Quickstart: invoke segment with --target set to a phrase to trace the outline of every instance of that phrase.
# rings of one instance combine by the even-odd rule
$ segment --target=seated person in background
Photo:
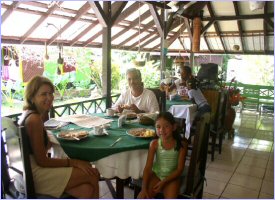
[[[47,156],[47,152],[51,147],[51,143],[48,138],[44,123],[48,118],[49,111],[53,105],[54,95],[54,86],[50,80],[41,76],[36,76],[31,79],[26,88],[25,93],[25,104],[21,119],[19,121],[19,125],[24,126],[29,139],[30,146],[32,153],[30,157],[31,165],[36,193],[48,195],[59,199],[64,192],[76,198],[99,198],[99,186],[98,184],[100,175],[97,169],[93,168],[89,162],[75,159],[66,159],[52,158]]]
[[[177,126],[175,120],[173,116],[170,112],[161,112],[157,117],[155,124],[157,135],[160,137],[151,141],[148,153],[146,164],[143,172],[143,176],[142,189],[137,198],[154,198],[157,193],[162,192],[164,193],[164,198],[172,199],[176,199],[179,193],[180,185],[181,184],[180,175],[182,174],[185,164],[185,160],[187,152],[187,144],[182,141],[182,139],[177,131]]]
[[[198,108],[197,109],[198,111],[195,117],[194,122],[200,118],[203,114],[207,112],[211,112],[211,108],[206,99],[199,88],[197,88],[197,80],[194,78],[187,80],[188,94],[190,100],[197,105]]]
[[[171,91],[175,89],[177,90],[177,94],[181,96],[187,96],[187,92],[188,90],[186,85],[186,81],[192,78],[192,71],[190,67],[188,66],[181,65],[180,68],[180,72],[181,78],[174,81],[174,83],[169,87],[169,91]]]
[[[142,81],[141,74],[139,70],[135,68],[130,68],[132,69],[128,69],[126,73],[126,77],[128,82],[129,88],[126,92],[122,93],[113,107],[119,112],[121,113],[124,109],[131,110],[136,113],[152,113],[159,112],[159,107],[157,99],[154,93],[151,91],[145,88]]]

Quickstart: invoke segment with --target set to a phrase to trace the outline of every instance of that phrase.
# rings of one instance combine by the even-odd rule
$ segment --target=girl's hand
[[[164,185],[164,183],[165,182],[161,181],[159,182],[153,187],[153,191],[156,193],[157,193],[161,192]]]
[[[148,194],[147,190],[141,190],[141,191],[138,196],[137,198],[140,199],[150,199],[151,198]]]

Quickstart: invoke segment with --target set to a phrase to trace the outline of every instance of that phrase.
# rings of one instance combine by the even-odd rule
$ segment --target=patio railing
[[[86,100],[72,103],[62,104],[63,105],[53,106],[53,107],[50,112],[50,116],[51,118],[56,117],[60,117],[65,115],[80,114],[105,113],[106,109],[106,97],[101,97],[99,98]],[[14,114],[5,116],[11,118],[17,123],[22,112]],[[114,104],[120,95],[121,94],[116,94],[111,96],[112,104]]]

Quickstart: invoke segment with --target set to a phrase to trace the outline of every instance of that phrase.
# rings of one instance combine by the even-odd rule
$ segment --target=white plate
[[[139,138],[143,138],[147,139],[148,138],[152,138],[156,136],[155,130],[146,128],[135,128],[131,129],[125,132],[127,133],[127,134],[133,137]],[[154,135],[150,136],[145,136],[137,135],[133,134],[137,132],[141,132],[143,133],[147,131],[148,130],[153,131],[154,133]]]
[[[57,135],[58,138],[66,140],[75,141],[82,140],[88,137],[89,135],[90,134],[86,131],[82,131],[86,133],[87,134],[80,137],[76,135],[77,131],[66,131],[64,132],[66,133],[62,132],[58,134]],[[65,137],[61,136],[64,134],[68,134],[70,135],[71,133],[71,136]],[[75,134],[75,138],[74,136]],[[77,138],[79,139],[76,139]]]

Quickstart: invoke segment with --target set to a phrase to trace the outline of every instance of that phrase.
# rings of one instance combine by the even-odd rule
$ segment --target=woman
[[[99,188],[98,184],[99,178],[99,172],[91,166],[89,162],[73,159],[65,159],[51,158],[46,155],[51,145],[44,126],[44,122],[48,119],[48,113],[53,105],[54,95],[54,86],[50,80],[41,76],[36,76],[31,79],[26,88],[25,93],[25,100],[24,111],[18,125],[25,126],[29,139],[32,153],[30,157],[33,176],[36,193],[48,195],[59,198],[64,192],[76,198],[99,198]]]

